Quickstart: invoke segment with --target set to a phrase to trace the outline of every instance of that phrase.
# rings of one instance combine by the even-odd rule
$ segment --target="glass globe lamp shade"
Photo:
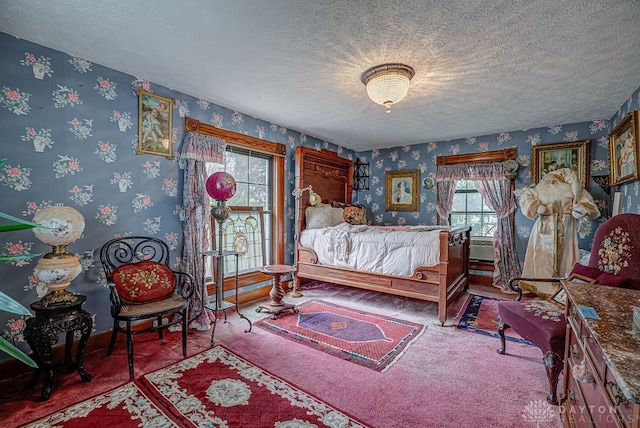
[[[83,232],[85,227],[85,222],[83,216],[74,208],[61,205],[57,205],[44,208],[36,212],[32,222],[42,225],[33,229],[37,239],[49,245],[54,246],[67,245],[79,239]]]
[[[208,177],[206,184],[206,189],[208,194],[214,199],[218,201],[225,201],[233,197],[236,191],[236,181],[231,175],[225,172],[217,172]]]

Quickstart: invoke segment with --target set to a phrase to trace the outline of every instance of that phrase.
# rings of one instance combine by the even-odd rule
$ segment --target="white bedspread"
[[[400,231],[371,226],[343,223],[337,226],[317,229],[307,229],[301,232],[300,245],[312,249],[316,252],[320,264],[347,268],[396,276],[411,277],[415,269],[420,266],[436,266],[439,262],[439,231],[448,227],[442,226],[415,226],[406,231]]]

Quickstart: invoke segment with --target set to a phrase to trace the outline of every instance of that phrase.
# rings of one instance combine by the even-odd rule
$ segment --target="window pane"
[[[268,160],[263,158],[249,157],[249,169],[251,172],[248,181],[251,183],[266,185],[268,184]]]
[[[475,211],[479,212],[482,211],[482,205],[483,200],[482,195],[479,193],[468,193],[467,196],[467,204],[468,202],[467,210],[470,211]]]
[[[466,223],[466,215],[464,214],[452,214],[451,217],[451,225],[454,226],[458,226],[465,225]]]
[[[465,212],[466,210],[466,194],[464,193],[455,193],[453,198],[452,211],[457,212]]]

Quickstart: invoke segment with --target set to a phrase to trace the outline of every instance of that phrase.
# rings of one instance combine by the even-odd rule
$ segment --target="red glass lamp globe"
[[[231,198],[236,193],[236,181],[231,175],[225,172],[216,172],[208,177],[206,184],[207,193],[214,199],[218,201],[225,201]]]

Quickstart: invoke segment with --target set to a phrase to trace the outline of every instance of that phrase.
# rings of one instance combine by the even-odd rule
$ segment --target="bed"
[[[298,237],[297,250],[297,286],[310,280],[320,280],[342,285],[366,289],[438,303],[438,317],[441,326],[445,323],[449,306],[468,285],[469,263],[470,227],[438,227],[409,228],[409,232],[429,234],[433,237],[437,255],[428,265],[414,264],[410,272],[401,274],[396,272],[388,273],[366,271],[366,263],[360,265],[347,263],[323,264],[317,250],[313,249],[311,244],[315,239],[305,235],[319,231],[306,230],[306,208],[310,206],[309,199],[309,192],[304,192],[299,201],[300,211],[298,228],[301,232]],[[301,188],[312,186],[313,191],[321,196],[323,201],[351,205],[353,178],[353,162],[327,150],[320,151],[305,147],[297,147],[295,154],[296,187]],[[366,230],[374,233],[389,233],[385,228],[361,227],[355,235]],[[352,226],[342,226],[342,232],[351,232]],[[358,261],[359,254],[349,255],[352,261]],[[330,236],[331,232],[324,230],[325,235]],[[304,246],[301,242],[306,242],[308,246]]]

